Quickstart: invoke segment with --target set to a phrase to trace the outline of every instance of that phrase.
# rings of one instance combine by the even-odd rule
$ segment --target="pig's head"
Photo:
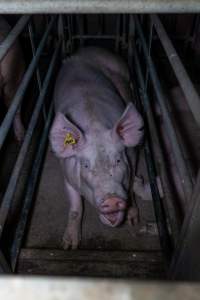
[[[102,222],[113,227],[117,226],[123,221],[125,212],[127,205],[128,191],[130,180],[130,169],[126,152],[126,147],[134,147],[139,144],[143,135],[143,121],[140,115],[131,102],[126,108],[124,112],[113,128],[107,129],[99,125],[85,132],[83,132],[74,124],[61,113],[57,113],[50,134],[50,140],[52,148],[57,157],[64,159],[64,171],[69,182],[74,187],[97,208],[100,218]]]

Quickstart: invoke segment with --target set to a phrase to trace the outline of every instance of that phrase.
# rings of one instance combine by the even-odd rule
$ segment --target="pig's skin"
[[[6,106],[9,107],[16,92],[19,84],[23,76],[25,68],[25,65],[22,52],[18,41],[16,41],[9,50],[6,55],[0,63],[0,96],[3,100]],[[16,113],[13,124],[15,137],[18,142],[21,142],[24,136],[24,128],[21,121],[20,108]],[[3,17],[0,17],[0,42],[2,42],[9,33],[11,29],[9,25]]]
[[[54,97],[56,116],[50,132],[50,140],[53,151],[59,157],[65,180],[65,191],[70,204],[68,223],[63,239],[63,245],[65,249],[71,248],[75,249],[79,244],[82,213],[81,195],[98,209],[101,221],[109,226],[117,226],[122,222],[125,216],[124,210],[128,207],[127,202],[132,174],[134,170],[134,147],[140,142],[143,135],[143,120],[133,105],[129,88],[129,74],[126,65],[118,58],[104,50],[95,48],[87,48],[82,50],[73,57],[65,62],[59,74],[56,85]],[[132,202],[127,212],[127,218],[130,224],[136,223],[138,217],[136,205]],[[64,141],[67,131],[74,135],[77,145],[64,147]],[[125,102],[129,103],[126,108]]]

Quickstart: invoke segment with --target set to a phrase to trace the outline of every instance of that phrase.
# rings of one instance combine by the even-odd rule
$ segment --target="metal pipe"
[[[142,101],[149,127],[149,130],[151,134],[151,138],[154,150],[156,147],[157,161],[157,166],[158,164],[161,171],[161,176],[163,179],[163,183],[164,195],[166,202],[165,206],[167,206],[167,214],[172,232],[173,244],[175,245],[180,228],[180,221],[177,217],[176,210],[173,204],[173,196],[167,174],[167,169],[166,167],[164,155],[158,138],[158,134],[152,110],[150,104],[150,100],[146,91],[145,83],[140,64],[139,59],[135,46],[133,51],[134,64],[134,68],[137,76],[138,82],[142,92],[142,97],[143,101]]]
[[[78,39],[100,39],[104,40],[105,39],[111,39],[116,40],[116,36],[112,35],[102,35],[104,36],[96,35],[76,35],[71,38],[75,40]],[[120,38],[119,38],[120,40],[122,39]]]
[[[172,251],[172,244],[168,229],[165,212],[162,201],[160,197],[156,179],[156,173],[153,155],[151,150],[150,143],[149,135],[147,134],[144,147],[145,157],[146,164],[149,177],[153,201],[155,215],[158,228],[161,246],[165,254],[167,260],[169,261],[171,257]],[[139,84],[145,92],[145,86],[144,80],[142,76],[141,69],[136,51],[133,51],[133,46],[131,37],[129,37],[129,45],[132,49],[129,49],[129,55],[133,55],[134,70],[133,69],[133,63],[131,67],[130,65],[132,71],[136,70],[138,76]],[[141,97],[136,93],[137,98],[140,98],[141,104],[139,101],[139,107],[141,111],[143,106],[145,110],[144,118],[146,122],[146,118],[149,117],[149,104],[146,93],[145,93],[146,99],[145,97],[146,102],[142,101]],[[132,23],[130,19],[130,30]],[[148,132],[148,126],[146,126],[147,130]],[[152,118],[151,123],[152,125]]]
[[[200,126],[200,98],[191,80],[188,75],[186,70],[181,61],[173,45],[166,32],[164,27],[159,18],[157,15],[151,15],[151,19],[153,23],[159,38],[165,51],[170,63],[173,70],[182,89],[186,99],[194,118],[199,126]]]
[[[6,115],[1,125],[0,130],[0,149],[1,149],[9,130],[12,124],[13,120],[18,108],[20,105],[23,99],[24,94],[36,67],[45,44],[47,38],[56,18],[54,15],[51,20],[46,30],[45,34],[44,34],[40,43],[37,49],[36,55],[33,58],[22,80],[14,97]]]
[[[22,16],[17,23],[9,33],[5,39],[1,42],[0,47],[0,61],[3,59],[9,50],[10,48],[16,40],[17,38],[25,27],[26,25],[29,21],[31,17],[32,16],[26,15],[28,16]]]
[[[0,237],[1,237],[3,230],[8,214],[14,195],[14,194],[23,164],[25,158],[30,144],[33,133],[37,123],[42,105],[47,91],[49,81],[51,77],[54,67],[58,53],[58,52],[60,45],[60,41],[54,53],[54,54],[49,68],[40,94],[33,112],[27,131],[16,162],[6,190],[5,194],[1,203],[0,210]]]
[[[0,8],[1,14],[23,14],[27,13],[34,14],[44,14],[46,13],[51,14],[55,14],[59,13],[63,14],[70,13],[133,13],[200,13],[200,4],[199,0],[192,0],[188,1],[184,0],[136,0],[132,1],[128,0],[83,0],[79,1],[65,0],[21,0],[14,0],[10,1],[6,0],[0,0]]]
[[[22,242],[27,221],[32,203],[35,190],[38,179],[39,174],[43,160],[44,154],[45,152],[48,135],[49,129],[51,123],[53,112],[53,103],[52,103],[49,110],[48,115],[43,132],[39,145],[39,147],[35,158],[33,164],[33,166],[29,179],[26,192],[23,206],[19,221],[16,230],[14,240],[12,244],[11,251],[11,266],[14,273],[15,269]],[[57,56],[57,54],[56,53],[56,57],[54,54],[54,61]]]
[[[173,151],[176,161],[184,191],[187,202],[189,203],[193,188],[192,180],[190,176],[179,144],[177,138],[172,122],[170,115],[165,103],[167,103],[167,99],[164,93],[156,70],[153,61],[151,57],[148,53],[148,49],[146,43],[142,29],[137,16],[134,16],[135,20],[135,23],[141,42],[145,58],[146,61],[149,67],[150,78],[151,78],[158,101],[161,109],[169,139],[170,139]]]

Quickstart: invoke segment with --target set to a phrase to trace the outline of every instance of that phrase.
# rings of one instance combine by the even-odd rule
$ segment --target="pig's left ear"
[[[78,127],[67,119],[62,113],[58,112],[55,117],[53,124],[50,131],[50,136],[49,136],[52,149],[55,154],[60,158],[65,158],[70,157],[76,155],[77,151],[79,151],[84,144],[85,143],[85,139],[83,134]]]
[[[114,130],[113,134],[118,136],[121,140],[124,145],[128,147],[133,147],[139,144],[140,143],[144,133],[144,124],[143,120],[141,116],[132,103],[129,103],[126,108],[123,114],[115,126],[113,130]]]

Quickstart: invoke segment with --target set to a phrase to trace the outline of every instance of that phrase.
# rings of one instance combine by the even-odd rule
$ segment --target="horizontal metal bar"
[[[71,38],[76,40],[77,39],[103,39],[101,40],[107,39],[111,39],[115,40],[116,38],[116,36],[112,35],[101,35],[103,36],[99,35],[76,35]]]
[[[187,73],[187,72],[176,51],[171,41],[168,36],[166,31],[158,16],[156,15],[151,15],[151,19],[153,23],[159,38],[166,53],[172,68],[173,69],[176,76],[185,96],[188,104],[195,119],[198,125],[200,126],[200,98],[190,78]]]
[[[32,115],[27,131],[16,162],[11,176],[4,196],[0,207],[0,237],[1,237],[3,230],[9,211],[17,184],[23,164],[25,158],[31,141],[32,136],[38,120],[39,115],[47,90],[49,81],[53,72],[56,59],[58,54],[58,50],[60,46],[60,42],[57,47],[53,57],[46,77],[43,86]]]
[[[34,158],[33,166],[29,179],[26,192],[23,206],[19,221],[17,227],[15,234],[14,240],[12,244],[11,251],[11,265],[14,273],[17,262],[18,257],[20,250],[23,237],[29,214],[33,199],[38,177],[43,159],[46,144],[48,137],[49,128],[50,126],[53,113],[53,103],[52,101],[48,114],[43,132],[39,145],[38,151],[37,152],[35,160]],[[57,51],[54,56],[52,60],[52,64],[54,63],[58,53],[58,51]],[[47,80],[48,82],[48,77]]]
[[[37,49],[36,54],[33,58],[22,80],[14,97],[6,115],[1,125],[0,130],[0,150],[11,126],[15,115],[23,99],[26,89],[37,66],[40,56],[45,45],[46,40],[53,25],[56,17],[54,15],[51,20],[45,32]]]
[[[167,103],[167,99],[163,91],[155,66],[151,57],[148,52],[148,50],[142,29],[139,20],[137,16],[135,16],[135,22],[142,46],[143,51],[146,62],[149,68],[149,72],[154,88],[157,99],[160,106],[164,121],[164,125],[166,126],[166,130],[168,137],[170,140],[178,169],[187,202],[188,205],[190,198],[192,194],[193,187],[192,180],[188,171],[183,155],[182,151],[178,142],[177,138],[172,122],[169,112],[165,103]]]
[[[9,33],[5,39],[1,42],[0,47],[0,61],[2,60],[7,53],[10,48],[13,44],[21,32],[22,32],[26,25],[29,21],[31,17],[31,16],[27,15],[29,16],[22,16],[17,23]]]
[[[188,1],[182,0],[131,0],[83,0],[79,1],[63,0],[15,0],[10,1],[4,0],[0,0],[0,8],[1,14],[6,13],[12,14],[21,13],[29,13],[33,14],[38,13],[101,13],[185,13],[183,12],[192,13],[200,13],[200,4],[199,0],[192,0]]]

